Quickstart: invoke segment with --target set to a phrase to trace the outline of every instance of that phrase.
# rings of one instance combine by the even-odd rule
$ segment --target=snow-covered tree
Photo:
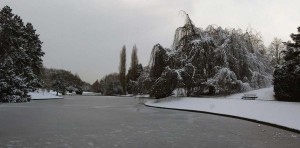
[[[131,89],[134,94],[149,94],[150,92],[150,90],[154,82],[149,75],[150,75],[150,71],[148,66],[144,67],[143,69],[143,67],[139,68],[141,69],[140,75],[137,80],[138,81],[131,81],[132,85],[132,88]]]
[[[176,30],[173,43],[171,49],[163,48],[160,44],[154,45],[151,55],[149,65],[150,70],[148,80],[150,80],[152,85],[150,89],[153,97],[170,95],[170,91],[175,88],[183,88],[187,91],[187,95],[197,96],[206,93],[214,94],[217,93],[229,93],[240,92],[265,87],[271,85],[272,77],[272,69],[265,55],[265,47],[261,39],[260,34],[251,30],[244,33],[239,29],[225,29],[215,26],[208,26],[205,30],[200,28],[195,27],[188,15],[186,13],[186,20],[184,26],[177,29]],[[176,80],[177,80],[176,86],[174,88],[174,82],[165,79],[166,76],[173,76],[173,74],[177,74]],[[167,87],[165,94],[160,94],[163,92],[153,91],[162,86]],[[155,92],[159,92],[157,96],[155,96]]]
[[[166,97],[172,94],[173,90],[176,88],[178,80],[177,79],[177,72],[175,70],[171,69],[168,67],[166,67],[166,68],[161,75],[154,83],[151,88],[150,92],[150,96],[156,98],[161,98]]]
[[[130,94],[135,94],[139,93],[137,86],[136,86],[138,79],[143,71],[144,69],[142,65],[143,64],[139,64],[135,66],[136,70],[136,74],[132,74],[133,72],[132,68],[130,67],[127,74],[126,78],[127,84],[127,92]]]
[[[154,78],[156,79],[160,77],[162,72],[164,71],[168,61],[169,60],[168,57],[166,49],[164,49],[160,44],[156,44],[153,49],[151,54],[151,58],[149,63],[150,71],[150,77]]]
[[[52,82],[52,86],[53,90],[57,92],[56,96],[57,95],[59,94],[57,93],[61,93],[63,95],[66,93],[67,89],[67,84],[61,75],[57,74],[55,75],[53,75]]]
[[[118,95],[122,94],[122,87],[120,82],[119,75],[118,73],[112,73],[110,74],[109,74],[103,77],[100,81],[101,88],[101,92],[105,95],[111,96],[114,95]]]
[[[83,82],[82,85],[82,91],[88,92],[92,91],[91,84],[90,84],[87,82]]]
[[[269,47],[269,53],[271,57],[272,61],[272,65],[276,65],[281,64],[283,60],[282,55],[283,54],[282,51],[283,51],[285,47],[282,40],[278,38],[274,38],[274,39],[271,43]]]
[[[42,84],[39,77],[42,64],[42,60],[41,58],[44,54],[41,49],[42,42],[40,41],[38,36],[33,28],[32,24],[28,23],[25,26],[22,20],[18,15],[12,14],[12,9],[6,5],[0,12],[0,72],[0,88],[1,92],[0,97],[0,101],[9,102],[22,102],[27,101],[30,99],[27,95],[28,92],[34,90]]]
[[[274,73],[274,90],[276,99],[282,101],[300,101],[300,48],[300,27],[298,27],[298,34],[291,34],[291,39],[292,37],[293,42],[288,41],[290,42],[285,43],[286,45],[286,50],[283,51],[284,55],[284,62],[276,67]]]
[[[68,71],[61,69],[53,69],[43,68],[41,77],[44,83],[43,88],[48,90],[54,90],[58,89],[54,87],[53,82],[55,81],[59,81],[59,82],[60,83],[64,83],[61,85],[65,86],[65,90],[64,89],[60,89],[60,92],[64,94],[66,92],[62,92],[64,91],[67,90],[71,92],[76,92],[76,94],[82,94],[83,90],[88,90],[90,86],[91,85],[87,83],[82,81],[78,74],[73,74],[69,71]],[[57,82],[55,82],[55,83],[59,83]]]

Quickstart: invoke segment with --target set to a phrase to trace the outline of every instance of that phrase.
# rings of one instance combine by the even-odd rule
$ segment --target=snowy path
[[[264,100],[273,100],[272,95],[273,95],[272,88],[263,89],[250,92],[247,93],[251,94],[255,94],[258,96],[258,100],[242,100],[241,98],[243,94],[236,94],[231,96],[215,98],[189,98],[187,97],[181,98],[165,99],[158,102],[154,100],[149,101],[144,104],[148,106],[167,108],[188,110],[197,111],[208,112],[218,114],[234,116],[264,122],[298,130],[300,131],[300,103],[289,102],[267,101],[261,101]]]

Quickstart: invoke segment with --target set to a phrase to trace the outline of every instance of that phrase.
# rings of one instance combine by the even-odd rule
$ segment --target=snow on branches
[[[30,100],[29,96],[27,94],[28,92],[33,90],[42,85],[39,76],[41,74],[42,64],[42,60],[41,58],[44,54],[41,49],[41,45],[42,43],[39,39],[39,35],[35,31],[32,24],[28,23],[25,25],[22,20],[18,15],[12,14],[12,9],[6,5],[0,12],[0,78],[0,102],[24,102]]]
[[[167,89],[168,91],[163,95],[159,92],[159,96],[171,95],[169,89],[182,88],[186,89],[188,95],[199,95],[208,92],[213,94],[216,93],[229,93],[245,91],[265,87],[271,85],[272,79],[271,75],[272,71],[269,60],[267,60],[264,52],[265,48],[259,34],[251,30],[244,33],[239,29],[225,29],[215,26],[209,26],[205,29],[197,28],[192,22],[188,14],[185,14],[186,18],[184,26],[176,29],[172,49],[164,48],[160,44],[155,45],[152,51],[149,64],[150,72],[149,78],[153,81],[152,91],[154,87],[158,90]],[[176,83],[165,78],[167,76],[171,77],[177,81],[176,86],[173,85]]]

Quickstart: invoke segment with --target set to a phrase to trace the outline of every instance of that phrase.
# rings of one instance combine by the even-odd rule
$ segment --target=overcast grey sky
[[[45,67],[52,68],[62,68],[76,73],[85,81],[92,83],[106,74],[118,71],[119,59],[119,54],[123,45],[126,45],[127,51],[127,67],[130,63],[130,56],[133,45],[137,44],[139,60],[143,65],[147,65],[153,45],[159,43],[165,47],[170,47],[172,43],[174,33],[176,28],[183,25],[184,18],[179,15],[179,10],[185,10],[193,21],[197,27],[206,28],[208,25],[215,24],[222,27],[239,28],[245,30],[249,27],[253,28],[262,34],[265,45],[269,45],[274,37],[279,37],[285,41],[290,40],[289,35],[297,31],[296,27],[300,26],[300,0],[200,0],[98,0],[0,0],[0,7],[7,5],[13,9],[13,13],[20,15],[24,22],[31,22],[34,26],[43,42],[43,51],[46,53],[43,59]]]

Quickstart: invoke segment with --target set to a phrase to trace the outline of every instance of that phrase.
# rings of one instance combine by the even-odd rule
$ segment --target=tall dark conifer
[[[300,102],[300,49],[300,27],[298,27],[298,34],[291,34],[291,39],[292,37],[293,42],[289,42],[285,43],[287,47],[285,51],[282,52],[286,55],[284,55],[284,59],[285,61],[280,65],[275,68],[274,75],[274,90],[276,99],[282,101],[296,101]]]
[[[138,77],[138,62],[137,49],[136,45],[134,45],[132,50],[131,59],[131,74],[130,78],[131,80],[136,81]]]
[[[121,83],[123,94],[126,94],[126,49],[125,44],[122,48],[120,55],[120,59],[119,72],[120,83]]]
[[[92,86],[92,91],[94,92],[98,92],[97,93],[101,92],[101,86],[98,80],[97,80],[92,84],[91,88]]]

